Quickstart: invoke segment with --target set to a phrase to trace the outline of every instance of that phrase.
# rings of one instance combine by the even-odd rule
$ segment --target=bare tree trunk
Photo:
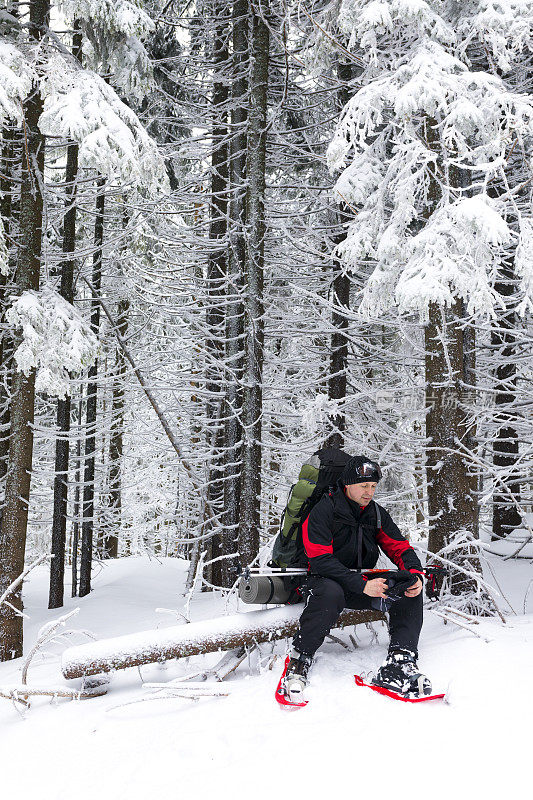
[[[85,465],[84,472],[83,501],[82,535],[79,586],[79,596],[83,597],[91,591],[91,575],[93,548],[95,477],[96,430],[97,414],[97,389],[98,361],[89,370],[87,390],[86,415]],[[95,224],[92,286],[96,295],[92,298],[91,329],[98,336],[100,324],[100,306],[98,299],[101,293],[105,201],[104,180],[99,178],[98,185],[99,192],[96,201],[96,215]]]
[[[15,266],[13,253],[15,248],[10,247],[15,228],[16,203],[14,198],[16,183],[16,173],[21,161],[21,131],[15,127],[14,123],[8,123],[3,126],[2,137],[2,147],[0,163],[0,215],[3,222],[4,234],[8,251],[8,274],[0,273],[0,319],[3,329],[0,343],[0,480],[3,484],[7,471],[9,444],[10,416],[10,404],[12,369],[13,340],[9,330],[5,327],[9,293],[13,290],[12,283]]]
[[[429,309],[429,320],[425,327],[425,362],[426,418],[426,466],[429,526],[428,550],[436,553],[449,543],[457,531],[464,529],[474,535],[477,529],[477,502],[473,492],[472,478],[465,449],[472,446],[472,432],[469,428],[465,404],[465,386],[475,380],[465,347],[465,331],[463,301],[458,299],[450,309],[431,302]],[[437,179],[434,175],[430,182],[426,220],[435,212],[440,195],[440,189]],[[428,118],[426,128],[427,141],[437,153],[440,147],[437,121]],[[452,576],[452,591],[459,593],[472,585],[463,577]],[[461,176],[450,170],[453,182],[457,187],[461,185]]]
[[[8,463],[12,370],[12,358],[14,350],[13,338],[6,324],[5,314],[7,310],[9,295],[14,291],[12,283],[16,268],[16,249],[12,246],[15,239],[19,210],[16,197],[17,191],[17,178],[20,178],[20,168],[22,161],[22,131],[13,120],[4,120],[2,127],[2,145],[0,161],[0,215],[3,221],[4,235],[8,252],[8,269],[6,274],[0,272],[0,321],[3,330],[0,340],[0,480],[3,490]],[[14,0],[9,0],[5,3],[6,11],[13,16],[17,17],[19,13],[19,3]]]
[[[251,58],[252,62],[248,140],[247,174],[248,184],[246,201],[247,241],[245,272],[244,310],[245,314],[245,358],[243,404],[243,458],[240,506],[239,541],[239,553],[244,564],[250,563],[259,552],[262,475],[262,424],[263,390],[262,384],[264,353],[264,326],[263,287],[265,237],[266,233],[265,212],[268,80],[270,39],[269,30],[262,17],[254,13],[253,18]],[[268,13],[267,2],[263,2],[263,13]]]
[[[348,342],[346,335],[348,328],[348,320],[342,309],[350,306],[350,279],[343,270],[339,259],[333,256],[333,278],[331,290],[331,297],[334,308],[332,315],[332,325],[334,329],[331,338],[330,367],[328,385],[328,400],[341,401],[346,399],[347,383]],[[337,71],[341,86],[339,90],[339,105],[342,110],[348,103],[351,95],[348,87],[354,76],[353,63],[339,61]],[[346,422],[344,413],[330,415],[329,421],[332,431],[327,440],[327,446],[340,448],[344,447],[344,433]],[[348,207],[341,203],[337,216],[336,230],[331,238],[330,246],[338,246],[346,237],[346,223],[352,215],[348,213]]]
[[[243,272],[246,256],[245,229],[246,223],[246,207],[247,106],[249,51],[249,3],[245,0],[236,0],[233,5],[233,29],[232,112],[231,116],[232,134],[230,153],[230,183],[231,195],[229,207],[229,259],[226,314],[225,393],[224,433],[225,443],[224,500],[225,513],[224,518],[223,555],[229,556],[223,560],[223,584],[231,587],[238,573],[240,563],[234,554],[238,551],[238,535],[241,477],[242,441],[243,436],[242,419],[242,390],[244,323],[242,297]]]
[[[78,405],[78,412],[77,416],[78,422],[78,434],[76,444],[76,456],[75,487],[73,509],[72,544],[72,563],[71,567],[72,573],[72,589],[71,593],[72,597],[77,596],[78,590],[78,562],[80,505],[81,459],[81,426],[83,414],[83,400],[81,396]]]
[[[224,326],[225,318],[224,303],[228,265],[228,252],[227,243],[228,219],[229,162],[228,121],[230,93],[228,80],[230,19],[228,5],[224,0],[213,0],[213,16],[215,20],[214,40],[212,57],[214,74],[212,109],[213,116],[211,170],[211,197],[209,237],[213,247],[209,255],[207,269],[208,291],[208,307],[206,317],[209,338],[206,344],[207,354],[207,398],[206,411],[209,428],[207,432],[210,460],[207,493],[211,507],[221,514],[224,506],[223,462],[222,453],[224,434],[221,407],[224,397],[222,382],[221,366],[224,354]],[[217,558],[222,555],[222,536],[213,521],[206,515],[206,531],[212,529],[210,558]],[[213,585],[223,585],[223,561],[216,561],[210,568],[208,579]]]
[[[346,315],[342,313],[342,308],[349,308],[350,296],[350,278],[341,271],[339,261],[334,258],[334,265],[335,277],[332,284],[332,301],[335,307],[332,313],[332,324],[335,329],[331,337],[330,372],[328,383],[328,399],[342,402],[346,397],[347,379],[348,342],[346,335],[348,328],[348,321]],[[344,447],[345,413],[330,415],[330,423],[333,429],[328,439],[328,446],[340,448]],[[335,245],[341,242],[342,238],[336,237]]]
[[[518,318],[512,306],[512,299],[515,292],[516,278],[514,267],[514,252],[501,263],[499,278],[495,285],[496,293],[507,300],[507,307],[499,316],[492,329],[491,338],[492,349],[497,358],[495,394],[495,422],[497,426],[493,444],[493,461],[495,468],[507,470],[508,476],[502,479],[507,491],[498,483],[494,493],[492,538],[497,539],[507,536],[510,532],[521,525],[521,516],[512,498],[519,504],[520,498],[520,482],[509,475],[517,461],[519,452],[519,442],[513,409],[516,398],[517,366],[516,361],[516,337],[515,330],[518,324]]]
[[[429,440],[426,453],[426,467],[428,486],[428,509],[430,521],[430,530],[428,547],[431,552],[437,552],[449,542],[451,534],[463,528],[474,533],[473,509],[476,505],[471,495],[471,481],[467,459],[459,446],[464,445],[468,426],[463,402],[464,362],[462,315],[462,304],[457,301],[452,309],[446,310],[433,304],[430,308],[430,320],[425,329],[426,359],[426,402],[429,409],[426,419],[426,434]]]
[[[50,568],[49,608],[63,607],[66,533],[68,494],[69,442],[71,407],[71,400],[68,395],[65,399],[59,399],[57,406],[57,436],[56,441],[52,533],[52,558]],[[67,149],[66,176],[66,210],[64,218],[63,251],[66,257],[62,265],[60,289],[60,295],[72,305],[74,300],[74,254],[76,242],[76,184],[78,172],[78,146],[72,143]],[[82,36],[78,31],[74,34],[73,51],[75,57],[79,58],[81,54]]]
[[[124,393],[126,368],[125,357],[121,347],[117,344],[115,359],[115,377],[113,383],[112,415],[109,450],[109,526],[103,535],[103,558],[118,558],[118,539],[121,526],[121,507],[122,467],[124,424]],[[118,305],[117,327],[120,336],[124,337],[127,331],[130,302],[126,299],[121,299]]]
[[[4,508],[0,538],[0,595],[23,571],[24,565],[33,445],[34,398],[35,394],[35,370],[27,376],[15,369],[13,373],[10,439]],[[21,175],[19,248],[15,282],[18,293],[39,288],[43,220],[44,152],[44,138],[39,130],[38,123],[43,107],[38,85],[34,85],[23,106],[24,150]],[[21,586],[12,595],[12,608],[4,603],[0,609],[0,661],[21,657],[23,648],[23,618],[13,609],[22,610]],[[50,4],[44,0],[30,2],[29,35],[34,42],[40,41],[48,24]]]

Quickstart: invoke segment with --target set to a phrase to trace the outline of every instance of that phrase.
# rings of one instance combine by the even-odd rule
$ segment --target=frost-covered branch
[[[50,555],[44,554],[37,559],[24,569],[23,573],[19,576],[11,583],[0,597],[0,605],[6,602],[10,594],[17,590],[17,589],[27,576],[33,569],[49,559]],[[16,612],[20,614],[20,611]]]

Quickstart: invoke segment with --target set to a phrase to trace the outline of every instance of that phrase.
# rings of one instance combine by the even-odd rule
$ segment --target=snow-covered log
[[[85,644],[67,649],[63,654],[62,671],[65,678],[70,679],[107,672],[114,670],[206,653],[227,650],[247,644],[260,643],[292,636],[296,632],[302,609],[300,605],[244,613],[158,630],[152,630]],[[340,615],[336,628],[385,619],[378,611],[362,611],[346,610]]]

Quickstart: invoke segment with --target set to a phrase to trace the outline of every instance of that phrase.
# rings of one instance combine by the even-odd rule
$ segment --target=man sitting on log
[[[344,608],[359,609],[382,608],[390,613],[390,643],[387,659],[374,679],[375,683],[402,694],[430,694],[431,686],[429,680],[420,674],[417,667],[418,644],[423,618],[422,585],[422,566],[415,552],[386,511],[372,499],[382,475],[379,465],[364,456],[355,456],[347,463],[338,486],[318,502],[302,526],[303,542],[309,565],[309,575],[303,588],[305,607],[300,619],[300,628],[293,641],[293,648],[284,681],[286,693],[295,700],[303,692],[313,657]],[[379,547],[401,571],[395,587],[384,577],[365,576],[361,570],[375,568],[379,554]]]

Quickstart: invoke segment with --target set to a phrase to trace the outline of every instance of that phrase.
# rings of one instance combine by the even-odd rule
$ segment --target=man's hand
[[[404,594],[408,597],[416,597],[422,591],[423,585],[422,580],[417,576],[417,582],[407,589]]]
[[[363,593],[371,597],[378,597],[386,599],[387,595],[386,593],[388,586],[386,580],[382,578],[378,578],[367,581],[363,590]]]

